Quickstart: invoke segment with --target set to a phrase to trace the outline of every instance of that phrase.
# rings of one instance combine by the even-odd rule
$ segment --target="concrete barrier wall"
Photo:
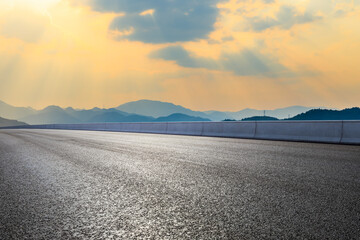
[[[26,126],[8,127],[14,129],[24,128],[25,129],[57,129],[80,130],[110,131],[129,132],[147,133],[170,134],[204,136],[245,138],[254,139],[283,140],[290,141],[320,142],[329,143],[360,144],[360,121],[268,121],[264,122],[180,122],[158,123],[111,123],[77,124],[59,124],[37,125]]]
[[[203,131],[203,122],[171,122],[167,123],[163,123],[163,124],[167,124],[167,129],[166,133],[169,134],[189,135],[192,135],[201,136]]]
[[[123,124],[122,129],[122,131],[127,132],[140,132],[140,123],[121,123]]]
[[[255,134],[255,130],[256,124],[255,122],[204,122],[203,125],[203,131],[202,135],[205,136],[227,137],[249,138],[253,138]]]
[[[286,140],[297,141],[320,142],[338,143],[341,141],[342,127],[342,121],[330,121],[326,122],[310,121],[295,122],[285,121],[278,122],[277,120],[273,122],[257,122],[255,138],[260,139]]]
[[[341,143],[348,144],[360,144],[360,121],[344,121],[343,124],[343,128],[341,140]]]
[[[165,123],[142,123],[144,124],[140,124],[140,132],[147,133],[153,133],[166,134],[167,132],[167,124]]]

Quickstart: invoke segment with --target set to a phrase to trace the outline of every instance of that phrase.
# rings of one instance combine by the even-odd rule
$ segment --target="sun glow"
[[[337,108],[352,106],[360,102],[360,72],[357,65],[360,60],[360,29],[356,26],[360,19],[360,1],[343,0],[338,2],[354,2],[354,7],[337,4],[333,10],[326,0],[311,1],[307,0],[247,1],[230,0],[218,5],[216,23],[212,25],[215,16],[213,11],[202,11],[192,14],[180,5],[181,0],[161,1],[149,1],[142,7],[133,1],[121,1],[139,9],[125,12],[116,6],[117,11],[109,11],[110,0],[0,0],[0,100],[16,105],[42,108],[48,105],[75,106],[81,108],[91,108],[100,104],[110,108],[119,103],[140,99],[152,99],[173,102],[200,110],[211,108],[235,111],[242,107],[263,108],[274,108],[292,105],[327,106]],[[205,6],[207,1],[189,1],[191,6]],[[322,12],[324,17],[318,18],[318,12]],[[185,35],[193,40],[183,40]],[[165,12],[174,7],[174,12]],[[208,1],[211,6],[216,1]]]
[[[3,4],[9,8],[15,7],[18,6],[26,7],[37,10],[43,11],[48,9],[48,8],[53,6],[61,1],[62,0],[7,0],[9,1],[4,1]]]

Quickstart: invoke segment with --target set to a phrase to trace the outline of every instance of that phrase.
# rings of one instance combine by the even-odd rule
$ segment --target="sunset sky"
[[[0,0],[0,100],[16,106],[31,106],[38,109],[48,105],[71,106],[78,108],[113,107],[129,101],[147,99],[171,102],[197,110],[239,110],[246,108],[271,109],[293,105],[320,106],[342,108],[360,105],[360,0],[154,0]]]

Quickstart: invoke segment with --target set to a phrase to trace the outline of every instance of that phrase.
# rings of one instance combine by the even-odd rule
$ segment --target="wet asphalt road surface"
[[[360,146],[352,146],[200,137],[146,134],[56,130],[0,130],[0,239],[360,239]]]

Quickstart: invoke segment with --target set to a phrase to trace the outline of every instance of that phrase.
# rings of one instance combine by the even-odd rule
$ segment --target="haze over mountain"
[[[37,111],[29,107],[15,107],[8,104],[0,100],[0,116],[4,118],[11,119],[19,119],[32,114],[36,112]]]
[[[181,106],[166,102],[147,100],[138,100],[140,101],[129,102],[116,107],[116,109],[126,112],[131,113],[148,116],[154,117],[155,118],[159,117],[168,116],[175,113],[179,113],[191,116],[195,116],[205,118],[209,118],[208,114],[198,111],[194,111],[190,109]]]
[[[26,123],[15,120],[6,119],[1,117],[0,118],[0,127],[18,126],[28,125]]]
[[[114,108],[106,109],[95,108],[88,110],[77,110],[70,107],[64,109],[60,107],[56,106],[49,106],[44,109],[37,111],[35,110],[25,117],[20,119],[25,122],[33,125],[38,124],[59,124],[82,123],[90,123],[113,122],[146,122],[169,121],[210,121],[210,119],[191,116],[185,114],[181,114],[177,113],[157,118],[136,114],[128,113]]]
[[[143,122],[166,121],[222,121],[225,119],[232,119],[239,120],[250,117],[257,116],[263,116],[264,110],[246,109],[236,112],[207,111],[205,112],[195,111],[181,106],[166,102],[146,100],[140,100],[123,104],[115,108],[105,109],[95,108],[87,110],[81,109],[76,109],[69,107],[64,109],[57,106],[49,106],[42,110],[35,110],[31,108],[24,108],[14,107],[3,102],[0,102],[0,116],[19,116],[13,119],[16,119],[31,124],[45,124],[68,123],[120,122]],[[297,106],[265,111],[266,116],[282,119],[305,112],[313,108],[298,106]]]
[[[98,120],[102,119],[106,122],[113,122],[115,118],[114,113],[116,113],[118,117],[117,119],[130,115],[129,113],[123,112],[118,110],[114,108],[106,109],[95,108],[88,110],[75,110],[71,108],[68,108],[64,110],[80,122],[94,122]],[[114,114],[113,115],[113,116],[110,115]]]
[[[44,109],[39,111],[38,111],[34,114],[21,118],[20,120],[32,125],[37,124],[63,124],[72,123],[76,123],[80,122],[65,111],[65,110],[57,106],[49,106]]]
[[[296,106],[292,106],[290,107],[282,108],[271,110],[266,110],[246,109],[235,112],[229,112],[211,111],[207,111],[204,113],[208,114],[211,119],[215,121],[220,121],[226,119],[232,119],[239,120],[255,116],[263,116],[265,110],[265,115],[271,117],[277,118],[278,119],[282,119],[286,118],[300,114],[308,111],[315,108],[311,107]]]
[[[204,118],[208,118],[213,121],[221,121],[225,119],[233,119],[240,120],[244,118],[255,116],[260,116],[264,114],[264,110],[248,109],[241,110],[236,112],[224,111],[226,112],[218,111],[204,111],[206,112],[195,111],[181,106],[166,102],[155,101],[149,100],[140,100],[123,104],[116,108],[117,109],[130,113],[135,113],[137,114],[155,117],[166,116],[176,113],[182,113],[190,116],[194,116]],[[291,106],[292,107],[281,108],[273,110],[266,110],[265,109],[266,116],[274,117],[280,119],[286,118],[302,113],[314,108],[315,107]]]
[[[96,108],[88,110],[76,110],[69,108],[63,109],[57,106],[50,106],[36,113],[20,119],[30,124],[58,124],[81,123],[85,123],[118,122],[146,122],[153,121],[154,118],[138,115],[125,113],[116,109],[102,109]]]
[[[100,123],[103,122],[151,122],[155,120],[155,119],[151,117],[134,114],[132,114],[124,113],[115,109],[110,110],[112,111],[106,111],[102,113],[95,116],[87,121],[88,122]]]

